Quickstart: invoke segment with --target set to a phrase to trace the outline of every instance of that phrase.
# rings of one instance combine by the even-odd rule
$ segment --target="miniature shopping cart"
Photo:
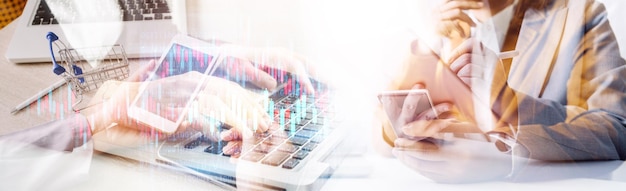
[[[53,65],[53,72],[58,75],[63,77],[74,94],[76,101],[72,106],[73,110],[80,111],[77,107],[83,100],[84,94],[101,86],[106,80],[123,80],[129,77],[129,65],[127,57],[123,47],[118,44],[109,46],[89,47],[76,49],[68,47],[53,33],[49,32],[46,36],[50,43],[50,48]],[[57,61],[53,49],[53,45],[58,50],[59,60]]]

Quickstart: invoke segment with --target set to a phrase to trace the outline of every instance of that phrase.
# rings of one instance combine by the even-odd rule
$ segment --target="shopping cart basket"
[[[73,110],[78,111],[82,108],[76,108],[83,100],[84,94],[99,87],[103,83],[108,80],[123,80],[129,77],[129,63],[125,52],[123,46],[118,44],[109,46],[90,47],[78,48],[78,49],[67,47],[63,42],[59,40],[56,34],[49,32],[46,36],[50,43],[50,48],[53,65],[53,72],[63,77],[71,89],[77,101],[72,106]],[[56,59],[53,46],[58,50],[59,60]]]

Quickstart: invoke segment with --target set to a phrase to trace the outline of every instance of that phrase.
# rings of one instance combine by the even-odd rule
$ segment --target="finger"
[[[246,76],[248,77],[247,80],[253,84],[259,87],[264,88],[271,90],[275,89],[277,85],[277,81],[271,76],[265,72],[257,68],[251,63],[247,61],[244,61],[243,65]]]
[[[476,24],[467,14],[462,11],[458,9],[453,9],[455,10],[451,10],[444,12],[441,13],[441,20],[447,20],[451,21],[462,22],[466,23],[470,26],[476,26]]]
[[[445,12],[456,9],[461,10],[475,9],[479,9],[484,7],[484,3],[480,0],[455,0],[453,1],[449,1],[443,5],[440,9],[441,12]]]
[[[239,141],[243,139],[242,137],[243,137],[240,131],[236,130],[234,129],[236,128],[232,128],[232,129],[227,130],[220,133],[220,140],[225,141]]]
[[[445,20],[447,21],[442,21],[441,23],[437,25],[439,30],[439,33],[442,35],[446,37],[451,37],[454,32],[458,33],[460,35],[464,34],[465,29],[457,22],[455,21]]]
[[[298,81],[301,85],[301,87],[303,86],[308,94],[315,94],[315,89],[311,82],[309,77],[303,69],[299,74],[297,74]]]
[[[449,124],[448,120],[444,119],[445,120],[420,120],[414,121],[406,125],[402,128],[402,132],[406,135],[414,137],[432,137],[436,134],[441,133],[443,129],[445,129]]]
[[[462,22],[455,21],[453,22],[452,22],[455,28],[455,30],[462,39],[465,39],[468,35],[466,33],[466,28],[462,26]]]
[[[316,80],[324,83],[328,85],[333,85],[331,82],[330,76],[328,76],[329,72],[317,72],[320,71],[326,71],[317,67],[321,67],[320,66],[315,64],[316,62],[310,60],[310,59],[303,56],[299,54],[293,54],[293,57],[301,62],[305,70],[309,77]]]
[[[472,77],[472,66],[471,64],[467,64],[465,65],[457,72],[457,76],[462,77]]]
[[[456,121],[453,119],[445,119],[450,121],[450,123],[446,128],[441,131],[443,132],[462,133],[476,133],[483,134],[483,133],[475,124],[468,122],[462,122]]]
[[[468,65],[471,61],[472,56],[468,53],[465,53],[451,63],[449,67],[453,72],[458,74],[459,70],[461,70],[464,66]]]
[[[232,157],[237,158],[240,156],[241,152],[241,142],[239,141],[229,141],[226,146],[224,146],[222,150],[225,155],[228,155]]]
[[[272,68],[283,69],[295,76],[297,81],[306,92],[310,94],[314,94],[315,90],[312,84],[308,74],[307,67],[306,60],[302,60],[298,59],[297,54],[287,50],[279,49],[271,49],[267,50],[263,50],[262,55],[269,57],[268,60],[262,61],[262,64]]]
[[[261,88],[264,88],[272,90],[276,88],[277,81],[271,76],[265,72],[259,69],[249,60],[244,58],[234,57],[229,57],[224,59],[226,63],[224,64],[228,73],[235,73],[233,75],[240,75],[247,81]]]
[[[153,59],[149,61],[149,63],[139,67],[137,71],[132,74],[127,80],[128,81],[135,82],[144,81],[156,66],[156,61]]]
[[[231,128],[231,129],[224,131],[220,133],[220,140],[225,141],[240,141],[252,138],[254,135],[249,129],[243,128],[244,129],[236,128]]]
[[[467,53],[471,53],[473,49],[474,39],[471,39],[471,38],[464,41],[458,46],[453,50],[452,50],[448,60],[447,63],[450,63],[456,60],[461,56]]]
[[[416,120],[432,120],[436,119],[441,115],[445,113],[450,111],[452,107],[452,104],[448,103],[441,103],[436,105],[431,109],[429,109],[419,114],[416,118]]]

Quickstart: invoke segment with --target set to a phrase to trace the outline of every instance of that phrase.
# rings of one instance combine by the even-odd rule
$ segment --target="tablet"
[[[217,46],[207,42],[199,40],[183,35],[177,35],[172,40],[169,47],[157,62],[156,66],[147,79],[142,84],[137,95],[128,108],[128,115],[139,122],[148,125],[165,133],[170,133],[174,132],[185,118],[185,115],[190,105],[198,93],[205,80],[201,79],[194,80],[198,84],[186,84],[186,90],[191,92],[179,93],[180,89],[174,90],[162,89],[157,83],[149,83],[158,80],[166,80],[170,77],[181,75],[191,72],[196,72],[201,73],[203,77],[211,74],[216,68],[219,52]]]
[[[418,116],[422,113],[429,110],[433,112],[436,116],[437,113],[433,106],[431,98],[427,90],[421,89],[415,90],[405,90],[385,91],[378,94],[378,98],[394,130],[396,137],[411,139],[412,137],[405,136],[401,129],[408,123],[415,121]]]

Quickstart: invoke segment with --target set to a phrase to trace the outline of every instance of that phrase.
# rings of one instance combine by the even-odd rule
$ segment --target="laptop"
[[[243,143],[237,159],[227,155],[223,151],[226,142],[213,139],[202,132],[189,128],[188,130],[171,135],[166,140],[159,140],[157,134],[148,135],[144,133],[139,139],[126,133],[116,133],[114,127],[108,130],[94,135],[94,144],[96,150],[154,165],[163,166],[190,173],[209,180],[219,181],[218,185],[227,185],[239,188],[266,190],[318,190],[350,152],[356,142],[347,139],[350,128],[348,120],[341,116],[339,96],[338,92],[323,83],[313,80],[312,83],[316,90],[315,94],[305,93],[304,90],[290,73],[270,68],[262,69],[276,79],[279,87],[270,92],[245,81],[246,77],[242,72],[227,66],[230,63],[238,63],[238,58],[221,55],[205,55],[195,52],[185,45],[174,42],[161,60],[180,60],[181,64],[168,64],[169,71],[181,71],[182,67],[187,67],[194,58],[206,58],[215,59],[215,62],[204,59],[205,63],[214,63],[215,66],[207,65],[210,76],[217,77],[238,84],[248,90],[259,93],[265,97],[265,111],[274,118],[273,128],[265,133],[257,133]],[[212,131],[216,134],[228,128],[228,125],[210,117]],[[193,58],[179,58],[174,55],[188,55]],[[125,145],[128,141],[133,142],[132,146]]]
[[[28,0],[23,12],[17,21],[15,32],[5,55],[10,62],[17,63],[50,62],[51,58],[50,44],[45,35],[49,32],[53,32],[70,48],[80,48],[106,46],[121,44],[129,58],[154,57],[159,57],[170,41],[173,36],[179,33],[186,33],[186,1],[181,0],[38,0]]]

